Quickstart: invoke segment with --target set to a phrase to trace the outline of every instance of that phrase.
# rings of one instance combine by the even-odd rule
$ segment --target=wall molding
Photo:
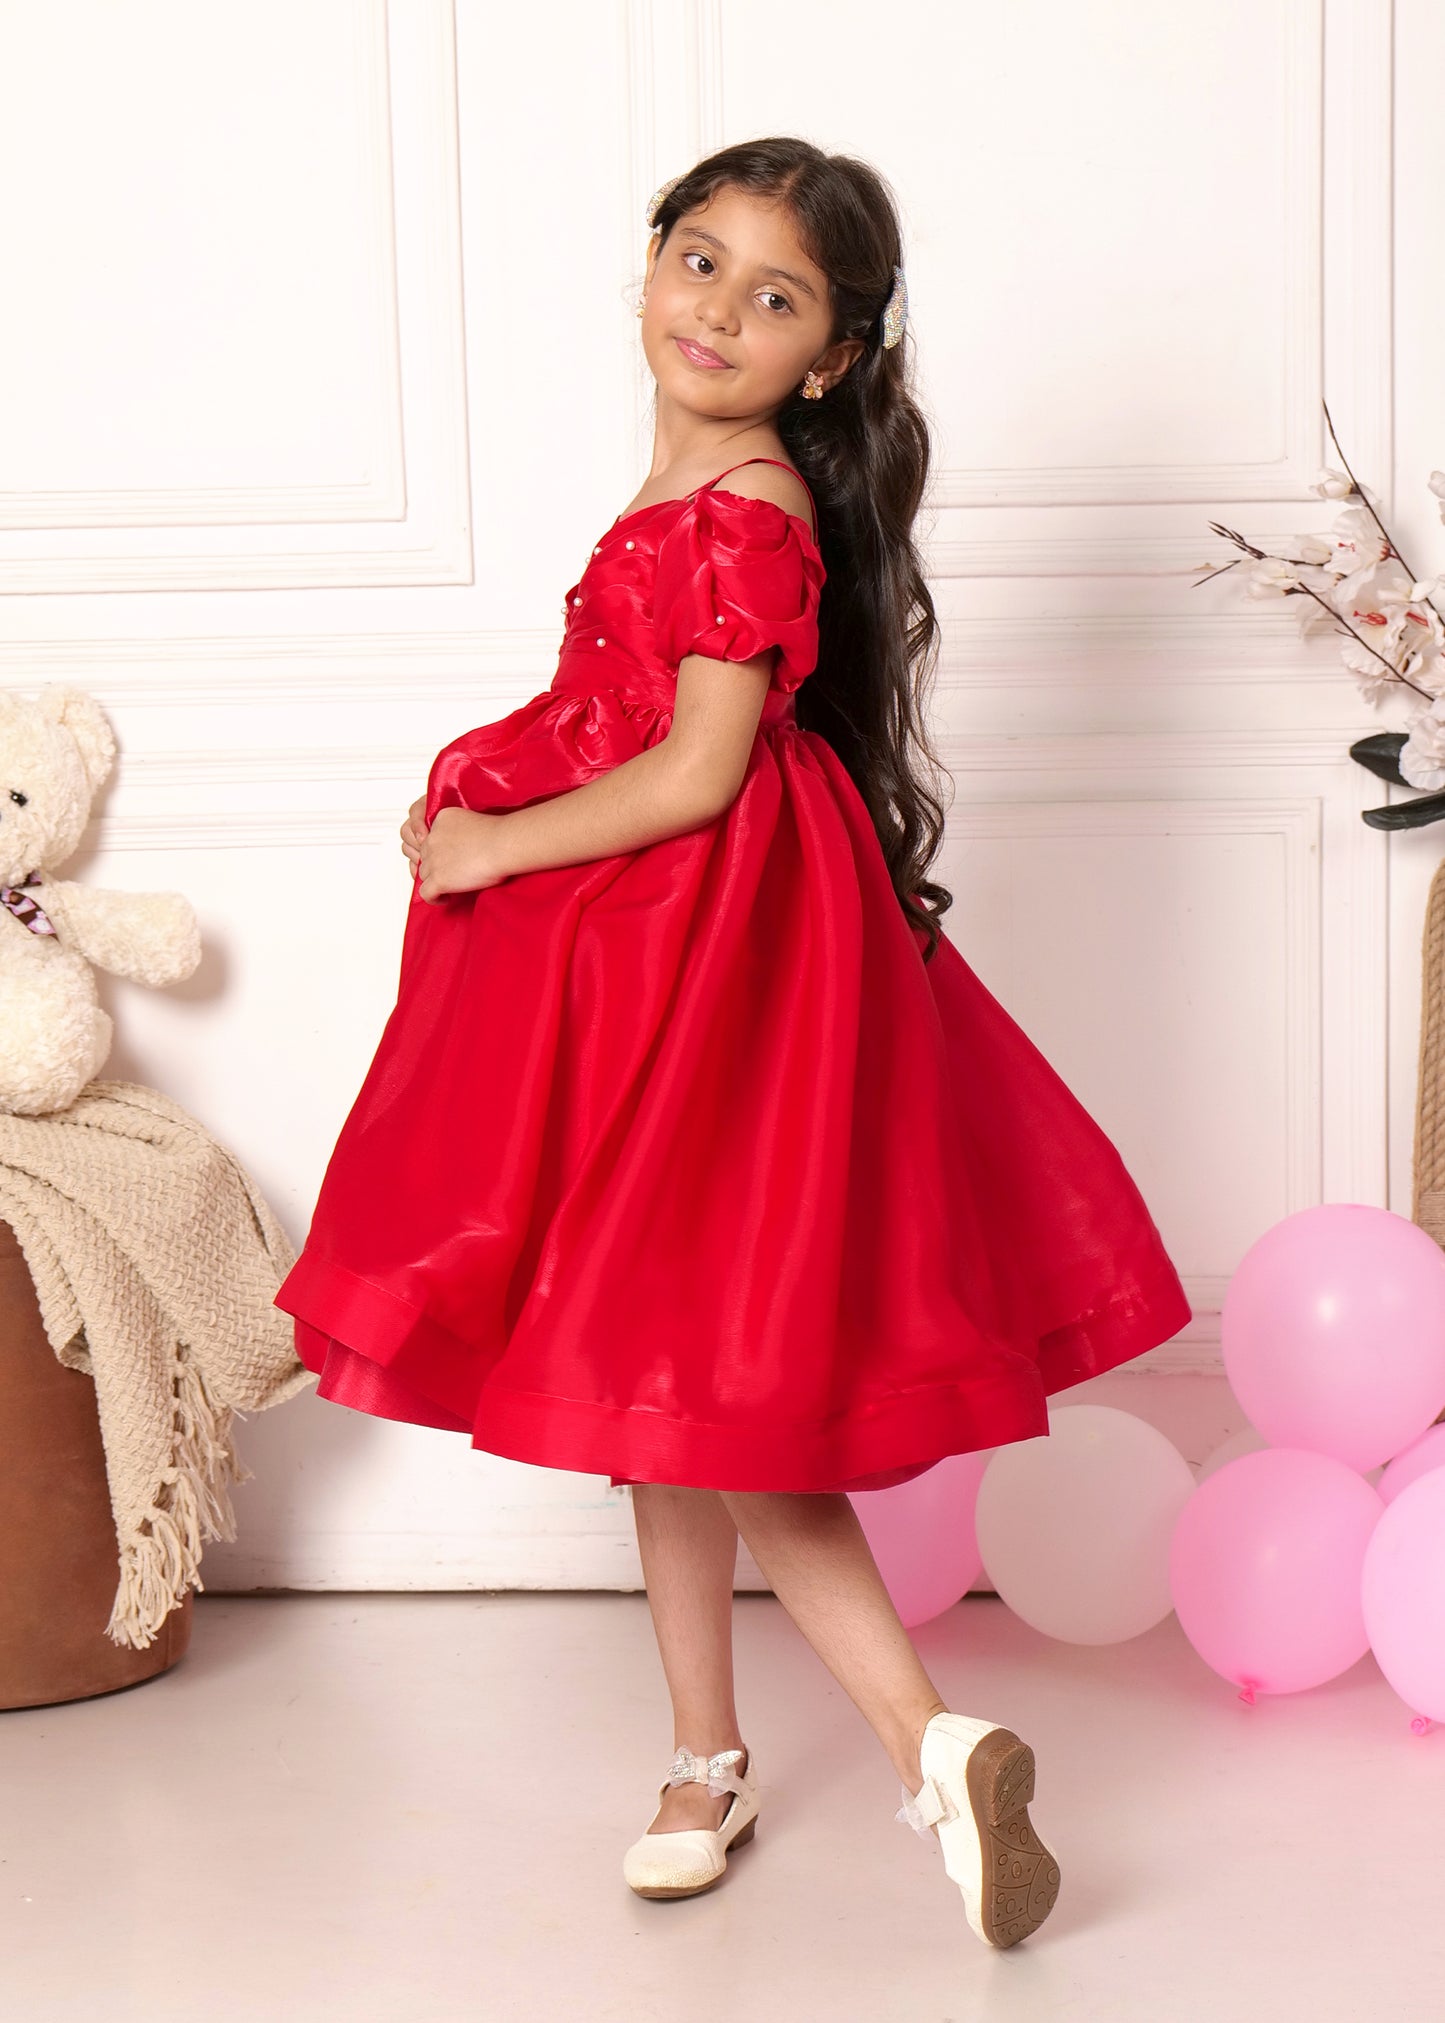
[[[562,642],[560,625],[523,628],[177,635],[167,638],[102,635],[0,640],[0,686],[30,691],[48,682],[83,687],[110,711],[365,700],[405,709],[419,701],[471,697],[481,709],[521,686],[524,699],[551,685]],[[1360,736],[1377,719],[1344,670],[1333,633],[1300,638],[1294,605],[1274,604],[1213,613],[942,615],[936,687],[939,694],[994,686],[1060,691],[1077,682],[1133,680],[1188,690],[1207,680],[1209,687],[1324,683],[1339,696],[1340,737]]]
[[[1279,456],[1262,461],[972,468],[941,464],[930,482],[930,502],[943,517],[929,548],[929,572],[946,577],[1181,575],[1197,568],[1211,518],[1231,522],[1240,504],[1299,500],[1307,526],[1320,505],[1307,486],[1329,456],[1320,396],[1325,390],[1357,470],[1386,497],[1393,465],[1391,291],[1393,15],[1390,0],[1278,0],[1282,40],[1280,115],[1285,160],[1279,240],[1285,304],[1279,337],[1284,439]],[[724,144],[723,23],[719,0],[668,9],[650,0],[627,0],[631,206],[639,218],[653,189],[687,163]],[[1107,524],[1111,508],[1198,505],[1199,532],[1131,531]],[[651,381],[640,359],[632,387],[634,436],[642,426]],[[1066,513],[1066,526],[1038,524]]]
[[[1002,819],[1031,814],[1030,833],[1054,833],[1057,809],[1108,808],[1139,834],[1151,829],[1157,812],[1179,811],[1174,827],[1195,825],[1203,805],[1240,810],[1265,805],[1253,799],[1204,802],[1189,797],[1121,800],[1104,783],[1113,775],[1235,772],[1241,769],[1328,769],[1366,780],[1371,801],[1383,795],[1385,785],[1355,766],[1341,746],[1340,728],[1306,728],[1118,733],[945,734],[935,740],[951,772],[980,776],[1077,774],[1101,782],[1099,793],[1061,802],[1053,793],[1035,800],[973,801],[951,812],[950,833],[979,833],[984,822],[990,834]],[[410,778],[415,771],[411,747],[394,740],[382,745],[201,747],[122,753],[117,775],[142,791],[175,790],[194,783],[207,797],[220,785],[294,784]],[[1361,827],[1361,843],[1373,852],[1384,852],[1386,839]],[[106,828],[125,817],[108,814]]]
[[[360,195],[371,222],[372,275],[383,382],[358,425],[367,431],[372,476],[356,485],[110,491],[11,496],[0,524],[0,595],[99,595],[126,592],[337,588],[471,584],[473,571],[462,270],[454,0],[410,0],[404,8],[368,0],[347,17],[358,51],[370,146],[360,169]],[[36,529],[62,537],[60,552],[37,540]]]
[[[1235,502],[1312,496],[1305,490],[1321,462],[1321,329],[1324,313],[1320,163],[1324,149],[1322,88],[1324,0],[1283,0],[1283,60],[1280,73],[1280,120],[1284,137],[1283,210],[1276,239],[1284,269],[1284,317],[1279,335],[1284,441],[1280,456],[1266,461],[1147,463],[1089,467],[1057,465],[949,468],[940,472],[934,492],[941,507],[1105,506]],[[1388,198],[1388,152],[1382,161],[1357,160],[1365,189],[1377,195],[1382,177]],[[1350,117],[1354,95],[1337,103],[1339,116]],[[1374,313],[1374,303],[1350,302],[1354,313]],[[1163,566],[1173,543],[1155,543]],[[1064,573],[1096,573],[1094,563]],[[1062,556],[1073,543],[1050,544]],[[1101,546],[1106,553],[1115,540],[1079,547]]]

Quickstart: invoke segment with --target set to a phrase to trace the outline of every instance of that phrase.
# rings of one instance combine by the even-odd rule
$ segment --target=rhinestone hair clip
[[[907,293],[904,267],[895,265],[893,269],[893,288],[880,319],[882,349],[894,348],[903,335],[907,320]],[[657,215],[670,192],[684,179],[681,174],[671,178],[656,191],[649,202],[646,214],[647,222],[654,232],[660,229],[656,222]]]
[[[881,317],[881,345],[886,349],[896,346],[903,334],[907,319],[907,294],[904,268],[896,265],[893,270],[894,276],[894,286]]]
[[[654,231],[660,229],[656,223],[657,214],[669,194],[684,178],[681,174],[671,178],[660,187],[649,201],[646,214],[647,222]]]

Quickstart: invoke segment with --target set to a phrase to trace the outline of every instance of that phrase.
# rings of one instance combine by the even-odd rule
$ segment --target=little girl
[[[902,1783],[900,1819],[936,1838],[978,1938],[1004,1948],[1035,1931],[1055,1902],[1060,1870],[1029,1822],[1033,1751],[1006,1725],[947,1711],[893,1608],[846,1492],[902,1483],[946,1456],[1046,1434],[1046,1396],[1139,1355],[1182,1328],[1191,1310],[1154,1224],[1116,1149],[941,931],[951,893],[926,877],[942,835],[942,806],[914,774],[918,759],[936,769],[922,717],[938,626],[911,533],[929,474],[929,431],[911,392],[899,223],[886,185],[867,164],[785,137],[730,146],[665,185],[652,200],[641,338],[657,387],[652,470],[567,591],[559,667],[548,690],[439,752],[400,836],[414,871],[397,1002],[326,1170],[306,1248],[277,1295],[321,1396],[369,1414],[454,1430],[488,1452],[628,1483],[677,1745],[654,1819],[624,1857],[625,1880],[644,1897],[704,1890],[754,1831],[760,1793],[734,1707],[730,1613],[739,1533],[783,1605],[874,1729]]]

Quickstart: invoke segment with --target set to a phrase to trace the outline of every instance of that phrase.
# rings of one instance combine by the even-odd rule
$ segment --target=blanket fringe
[[[32,1281],[42,1327],[60,1365],[90,1377],[94,1390],[117,1553],[116,1588],[105,1629],[113,1643],[143,1650],[154,1642],[198,1578],[204,1541],[237,1536],[227,1484],[253,1479],[236,1457],[231,1426],[317,1382],[293,1348],[294,1323],[274,1304],[279,1282],[297,1261],[286,1235],[241,1159],[174,1100],[139,1083],[97,1078],[60,1112],[31,1117],[0,1114],[0,1219],[12,1227]]]
[[[173,1460],[154,1484],[152,1504],[132,1536],[120,1540],[120,1582],[106,1632],[116,1644],[147,1649],[190,1586],[205,1591],[199,1572],[204,1541],[236,1537],[236,1518],[227,1483],[254,1480],[254,1471],[241,1465],[231,1435],[232,1409],[218,1409],[184,1343],[177,1343],[173,1384],[177,1428],[172,1445]]]

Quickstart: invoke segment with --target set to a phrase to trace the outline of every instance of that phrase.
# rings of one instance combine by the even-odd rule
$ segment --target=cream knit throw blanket
[[[295,1355],[293,1322],[272,1300],[295,1257],[267,1204],[235,1157],[174,1102],[146,1086],[93,1079],[64,1111],[35,1117],[0,1114],[0,1218],[12,1225],[33,1280],[46,1333],[62,1365],[93,1375],[119,1551],[120,1582],[107,1632],[115,1643],[145,1649],[198,1576],[203,1540],[237,1535],[228,1484],[254,1478],[238,1461],[230,1433],[233,1410],[259,1410],[289,1398],[315,1379]]]

